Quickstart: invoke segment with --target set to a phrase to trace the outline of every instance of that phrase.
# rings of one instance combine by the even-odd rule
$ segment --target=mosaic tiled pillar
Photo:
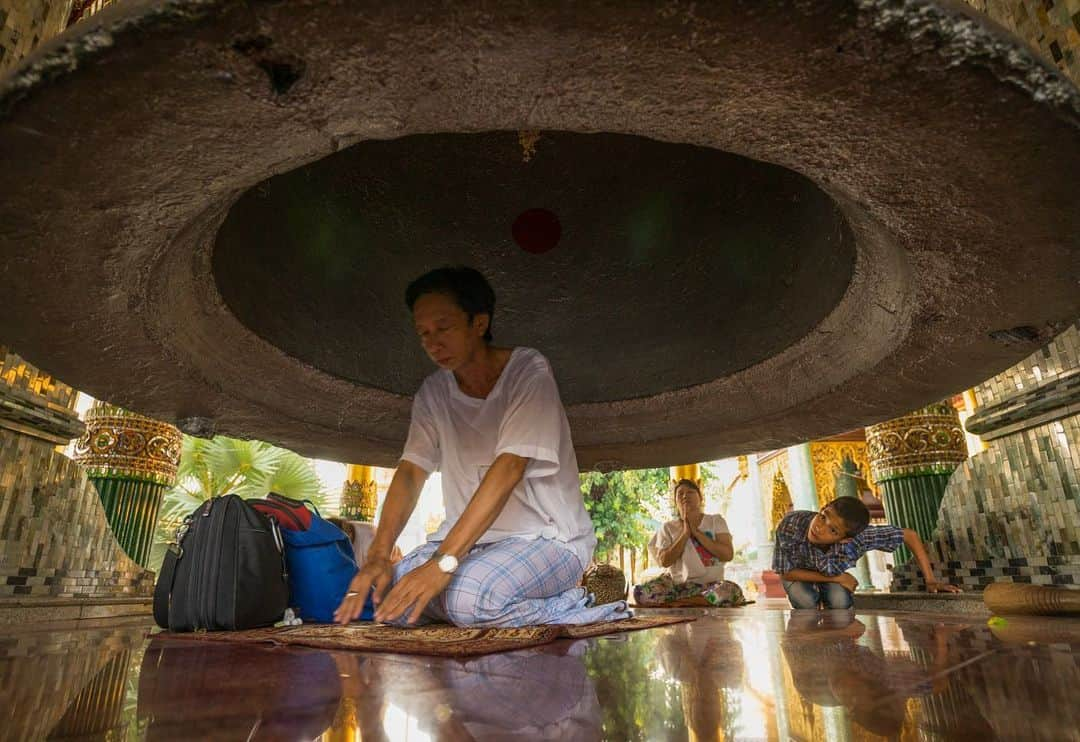
[[[123,721],[123,715],[131,653],[129,649],[116,654],[81,691],[49,734],[49,740],[97,740],[122,739],[126,737],[127,725]]]
[[[813,462],[809,442],[787,448],[788,454],[790,476],[786,481],[796,510],[807,510],[816,511],[818,507],[818,493],[814,475]]]
[[[105,722],[116,718],[113,712],[116,684],[123,684],[129,665],[122,659],[137,655],[147,636],[145,623],[107,628],[97,627],[62,632],[20,631],[8,635],[9,641],[0,642],[0,695],[4,703],[3,722],[0,726],[0,740],[78,740],[82,742],[141,739],[134,731],[106,723],[96,725],[105,732],[90,732],[91,697],[104,701]],[[121,690],[119,710],[123,711],[124,694]]]
[[[757,553],[757,567],[768,566],[769,561],[765,559],[766,555],[771,559],[771,553],[769,537],[770,523],[766,517],[764,502],[761,493],[761,480],[760,467],[756,454],[740,458],[740,462],[746,460],[748,490],[749,492],[753,546]]]
[[[956,411],[946,401],[928,406],[903,417],[867,427],[866,432],[872,478],[879,486],[887,517],[890,523],[916,531],[924,541],[930,540],[937,522],[937,515],[946,486],[952,473],[967,457],[964,435]],[[912,555],[902,546],[895,555],[897,565],[906,562]]]
[[[96,402],[86,416],[86,431],[76,444],[74,460],[85,467],[89,479],[97,488],[109,523],[119,543],[132,560],[145,567],[151,547],[159,509],[166,490],[175,484],[182,438],[177,428],[102,402]]]
[[[941,566],[942,578],[969,590],[981,590],[990,583],[1007,582],[1052,585],[1080,584],[1080,321],[1055,336],[1053,341],[1017,365],[975,387],[977,410],[966,422],[968,430],[985,440],[988,448],[969,459],[954,473],[944,494],[931,553]],[[921,577],[906,565],[895,573],[892,590],[918,590]]]
[[[137,605],[152,593],[154,574],[134,563],[120,547],[105,516],[97,490],[88,479],[85,470],[56,449],[83,434],[85,427],[74,412],[76,392],[0,345],[0,621],[5,620],[6,604],[28,598],[80,599],[92,603],[101,599],[131,598],[132,608],[113,603],[110,609],[140,611]],[[42,607],[48,617],[79,618],[81,607]]]
[[[342,518],[367,522],[374,522],[377,506],[377,484],[375,480],[374,468],[369,466],[350,464],[347,468],[346,480],[343,485],[340,512]]]
[[[766,648],[766,657],[759,659],[759,662],[764,661],[768,667],[770,696],[774,705],[773,719],[776,725],[776,736],[766,735],[770,739],[788,740],[792,738],[789,716],[791,710],[789,706],[786,679],[785,662],[779,640],[767,640],[763,642]],[[764,612],[764,630],[771,637],[778,637],[784,635],[785,625],[785,612],[769,610]],[[800,706],[797,700],[794,705],[796,709]]]

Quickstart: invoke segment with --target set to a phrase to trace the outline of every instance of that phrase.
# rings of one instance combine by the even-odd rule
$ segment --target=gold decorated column
[[[872,478],[879,486],[888,521],[892,524],[915,530],[925,542],[930,540],[937,522],[939,508],[946,487],[953,472],[967,457],[964,434],[956,410],[946,401],[914,411],[903,417],[867,427],[866,433]],[[911,557],[906,547],[896,551],[897,565]]]
[[[145,567],[151,547],[159,509],[166,490],[176,483],[182,438],[179,430],[174,426],[98,401],[91,407],[86,416],[86,431],[75,445],[74,460],[84,467],[88,478],[97,488],[109,523],[117,540],[131,559]]]
[[[670,475],[675,482],[681,479],[687,479],[696,483],[700,488],[701,484],[701,475],[700,464],[695,463],[670,467]]]
[[[340,513],[343,518],[368,522],[374,522],[377,505],[377,488],[374,467],[364,465],[348,464],[346,478],[343,486]]]

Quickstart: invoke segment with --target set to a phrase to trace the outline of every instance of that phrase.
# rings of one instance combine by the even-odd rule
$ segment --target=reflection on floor
[[[1,628],[0,635],[0,727],[3,739],[290,739],[359,740],[635,739],[762,740],[964,739],[1045,740],[1080,739],[1080,622],[1057,619],[1011,619],[1004,624],[906,613],[795,612],[760,607],[688,610],[703,616],[693,623],[601,639],[559,642],[539,649],[461,660],[176,641],[149,636],[146,623],[89,627]]]

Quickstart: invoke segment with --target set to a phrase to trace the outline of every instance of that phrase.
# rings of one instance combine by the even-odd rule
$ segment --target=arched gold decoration
[[[772,514],[773,492],[773,485],[778,472],[785,483],[790,478],[790,470],[787,449],[780,449],[759,459],[759,486],[761,490],[760,495],[763,505],[762,511],[767,514]],[[771,527],[775,528],[775,522]]]
[[[541,132],[533,130],[522,130],[518,132],[518,141],[522,149],[522,160],[526,163],[530,162],[536,152],[537,144],[541,137]]]
[[[873,479],[870,474],[871,467],[867,443],[862,441],[815,441],[810,443],[810,450],[814,477],[820,505],[824,505],[836,498],[836,476],[841,470],[841,465],[845,457],[850,458],[859,468],[872,491],[875,487]]]
[[[773,476],[771,496],[771,527],[774,531],[785,515],[793,509],[793,502],[782,472],[778,470]]]

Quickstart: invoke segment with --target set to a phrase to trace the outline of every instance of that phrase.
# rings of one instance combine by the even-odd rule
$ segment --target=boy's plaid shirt
[[[813,545],[807,539],[807,533],[810,523],[817,514],[813,511],[795,511],[785,516],[776,529],[775,547],[772,565],[773,571],[780,575],[795,569],[805,569],[831,576],[839,575],[852,567],[862,555],[871,550],[891,552],[903,544],[903,529],[894,525],[870,526],[848,543],[837,543],[823,549]]]

